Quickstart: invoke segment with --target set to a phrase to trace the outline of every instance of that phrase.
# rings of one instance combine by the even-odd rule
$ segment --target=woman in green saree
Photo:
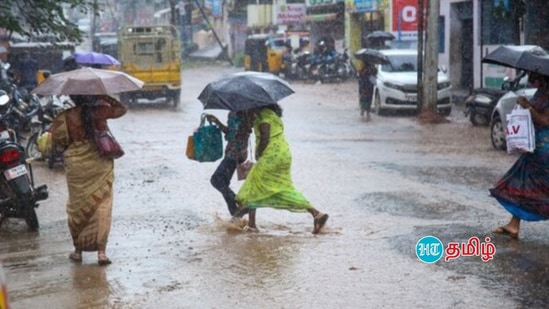
[[[257,232],[257,228],[255,218],[256,208],[267,207],[278,209],[283,209],[294,212],[309,212],[313,217],[314,221],[313,234],[318,234],[328,219],[328,214],[323,213],[313,207],[309,201],[294,187],[291,176],[291,166],[292,158],[290,149],[284,134],[284,126],[282,120],[282,109],[277,103],[260,109],[254,123],[254,133],[256,137],[256,161],[237,195],[235,200],[242,206],[237,216],[248,212],[249,218],[246,230]]]

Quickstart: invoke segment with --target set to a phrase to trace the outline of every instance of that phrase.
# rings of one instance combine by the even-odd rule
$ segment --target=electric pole
[[[425,54],[423,66],[423,91],[422,89],[423,99],[421,113],[425,115],[437,114],[437,105],[438,91],[437,87],[438,83],[438,52],[439,38],[438,23],[440,7],[440,2],[437,0],[429,0],[427,3],[427,24],[425,34]]]
[[[419,114],[421,112],[424,100],[423,89],[423,82],[424,44],[424,16],[424,4],[425,0],[418,0],[418,10],[417,17],[418,15],[417,45],[418,53],[417,58],[417,63],[418,67],[417,72],[418,87],[417,92],[417,105],[416,109]]]

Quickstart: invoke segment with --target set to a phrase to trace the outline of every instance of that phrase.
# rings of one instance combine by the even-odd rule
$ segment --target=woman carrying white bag
[[[535,130],[532,115],[531,108],[523,108],[518,104],[516,104],[514,109],[507,115],[506,140],[507,152],[510,154],[528,152],[533,152],[535,149]]]
[[[506,235],[514,239],[518,239],[521,220],[532,221],[549,220],[549,77],[535,73],[529,73],[528,82],[534,87],[538,89],[530,101],[521,96],[517,100],[517,104],[530,111],[535,130],[535,149],[531,152],[523,152],[514,164],[496,184],[494,188],[490,189],[491,196],[495,198],[512,216],[511,220],[505,225],[492,230],[493,233]]]

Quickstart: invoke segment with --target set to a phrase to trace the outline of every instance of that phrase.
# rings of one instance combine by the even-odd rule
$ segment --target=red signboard
[[[392,31],[417,31],[418,27],[418,0],[393,0],[392,11]],[[426,7],[424,3],[424,10]]]

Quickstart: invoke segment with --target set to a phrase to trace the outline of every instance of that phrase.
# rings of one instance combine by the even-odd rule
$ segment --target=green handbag
[[[202,114],[201,117],[200,125],[193,135],[194,147],[194,159],[200,162],[213,162],[219,160],[223,155],[223,146],[222,133],[220,128],[210,122],[207,125],[205,122],[205,114]]]

